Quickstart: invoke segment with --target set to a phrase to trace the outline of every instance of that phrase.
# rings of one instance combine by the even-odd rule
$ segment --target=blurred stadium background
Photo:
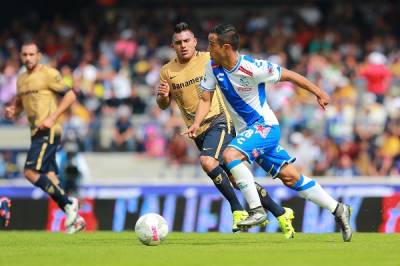
[[[0,22],[0,196],[10,196],[14,202],[11,229],[36,229],[61,230],[63,214],[35,188],[27,183],[21,174],[26,151],[29,146],[29,132],[26,116],[14,123],[4,120],[4,106],[15,96],[17,74],[22,71],[18,51],[23,40],[34,39],[41,45],[44,63],[58,68],[67,84],[77,93],[79,100],[64,118],[63,148],[59,152],[60,176],[69,193],[82,197],[82,216],[90,221],[88,230],[102,229],[120,231],[131,228],[139,215],[150,211],[159,212],[168,220],[172,229],[185,232],[230,231],[230,217],[229,209],[198,164],[197,151],[191,141],[179,135],[184,126],[177,107],[162,112],[155,104],[155,93],[160,67],[175,55],[169,46],[174,24],[184,20],[191,25],[199,41],[198,50],[207,49],[207,32],[219,22],[230,22],[237,26],[241,35],[242,52],[273,61],[306,76],[330,94],[332,103],[326,112],[320,110],[311,95],[296,90],[292,84],[284,82],[271,87],[267,96],[281,123],[283,144],[297,157],[296,165],[306,174],[317,177],[333,195],[352,205],[355,213],[352,224],[359,231],[400,232],[400,27],[400,3],[396,1],[245,1],[219,1],[217,5],[211,0],[173,1],[136,1],[110,0],[58,2],[52,1],[13,1],[1,11]],[[274,198],[293,208],[298,213],[295,225],[299,232],[332,232],[337,230],[332,217],[313,205],[306,203],[253,165],[258,181],[266,185]],[[277,226],[272,218],[271,226],[256,230],[277,231]]]

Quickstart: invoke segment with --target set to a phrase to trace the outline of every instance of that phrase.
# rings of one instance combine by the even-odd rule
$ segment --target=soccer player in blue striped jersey
[[[227,24],[222,24],[215,27],[208,36],[211,61],[206,66],[204,78],[200,85],[203,91],[201,97],[193,124],[186,133],[191,137],[195,137],[197,129],[209,111],[216,85],[219,85],[228,109],[231,115],[237,134],[225,150],[223,154],[224,162],[227,166],[251,209],[248,218],[238,223],[238,227],[249,227],[263,222],[266,218],[265,212],[261,205],[254,182],[254,176],[244,163],[246,160],[251,163],[255,161],[268,173],[274,178],[280,178],[285,185],[299,193],[299,195],[330,211],[334,216],[341,230],[344,241],[351,241],[352,231],[349,222],[351,211],[350,207],[333,199],[316,181],[298,172],[293,165],[295,158],[290,156],[279,143],[280,137],[280,129],[278,120],[266,101],[266,92],[269,84],[281,81],[291,81],[299,87],[308,90],[316,96],[319,105],[325,109],[329,102],[329,96],[323,91],[303,76],[265,60],[256,60],[249,56],[239,54],[239,35],[234,26]]]
[[[192,31],[187,23],[182,22],[176,25],[172,39],[171,47],[176,51],[176,57],[162,67],[160,74],[160,83],[157,87],[157,104],[162,109],[166,109],[170,106],[171,100],[175,101],[180,110],[187,127],[191,126],[194,120],[196,110],[200,97],[202,91],[199,86],[204,74],[205,65],[209,62],[210,58],[209,53],[196,50],[197,41]],[[235,136],[230,117],[223,102],[220,91],[217,91],[213,100],[211,103],[210,110],[196,133],[197,137],[193,139],[200,152],[200,163],[204,170],[214,183],[216,187],[228,201],[231,207],[233,220],[232,229],[233,232],[239,231],[237,223],[249,216],[239,201],[230,183],[230,174],[223,163],[222,157],[222,153],[227,146]],[[293,210],[289,208],[284,208],[273,201],[265,189],[260,185],[255,183],[261,203],[265,209],[271,212],[277,219],[280,227],[286,238],[292,238],[295,232],[291,223],[294,216]]]

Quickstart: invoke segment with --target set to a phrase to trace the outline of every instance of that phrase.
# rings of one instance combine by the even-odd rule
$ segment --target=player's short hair
[[[27,40],[29,41],[24,41],[21,46],[21,51],[22,49],[22,47],[30,45],[35,45],[37,47],[37,51],[40,52],[41,52],[40,46],[39,46],[38,42],[37,42],[34,40]]]
[[[222,46],[223,44],[227,44],[231,45],[236,52],[239,48],[240,39],[239,34],[237,30],[233,25],[229,24],[220,24],[216,26],[209,32],[217,35],[217,37],[218,43]]]
[[[184,22],[179,22],[181,23],[176,24],[174,29],[174,33],[180,33],[187,30],[190,31],[192,31],[188,23]]]

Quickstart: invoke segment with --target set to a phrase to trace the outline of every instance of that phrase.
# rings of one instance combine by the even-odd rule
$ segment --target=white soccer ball
[[[135,232],[140,242],[146,245],[150,246],[154,246],[158,245],[167,237],[168,233],[168,225],[165,219],[161,216],[155,213],[150,213],[142,216],[137,220],[135,227]]]

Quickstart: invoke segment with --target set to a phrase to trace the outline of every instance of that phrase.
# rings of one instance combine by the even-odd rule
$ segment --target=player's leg
[[[342,232],[343,240],[347,242],[347,241],[351,241],[352,234],[352,230],[350,224],[351,208],[347,205],[339,202],[334,199],[314,180],[304,175],[300,174],[292,164],[285,164],[282,168],[278,175],[285,185],[298,192],[300,196],[308,200],[309,200],[323,208],[328,209],[335,217],[336,222],[337,222]]]
[[[265,211],[261,204],[260,198],[259,198],[256,186],[254,182],[254,177],[252,173],[249,169],[245,164],[246,156],[244,155],[238,150],[232,147],[228,147],[223,154],[224,161],[235,180],[236,183],[243,195],[250,208],[249,215],[246,219],[238,223],[238,228],[245,228],[264,223],[268,219]]]
[[[203,169],[211,179],[216,187],[227,200],[230,204],[232,212],[239,210],[244,210],[244,209],[237,198],[226,173],[222,167],[220,166],[219,161],[212,157],[201,155],[200,158],[200,162]]]
[[[290,157],[283,147],[278,145],[267,153],[257,158],[257,163],[262,166],[262,168],[274,178],[279,177],[285,185],[292,189],[297,191],[302,197],[313,202],[318,205],[331,211],[335,216],[343,232],[343,239],[346,241],[350,241],[352,232],[349,224],[350,208],[342,203],[339,203],[328,194],[315,180],[300,174],[292,164],[295,160],[295,157]]]
[[[266,189],[256,182],[254,182],[262,205],[265,209],[271,212],[275,217],[279,217],[285,213],[285,209],[273,200],[270,196]],[[224,169],[227,174],[231,182],[235,189],[239,189],[232,175],[228,169]]]
[[[233,137],[224,123],[221,123],[213,126],[206,131],[204,136],[196,141],[196,143],[201,152],[200,158],[200,162],[203,169],[211,179],[216,187],[230,204],[233,217],[233,222],[232,231],[234,232],[238,231],[237,223],[243,219],[247,218],[248,214],[244,209],[238,199],[230,183],[230,181],[224,169],[221,164],[222,162],[222,152],[229,143]]]
[[[40,188],[49,195],[66,214],[67,216],[65,225],[69,226],[76,220],[78,209],[78,203],[76,199],[70,200],[60,186],[56,175],[52,173],[58,169],[54,169],[56,150],[59,144],[60,138],[59,136],[52,138],[48,132],[38,132],[32,139],[31,147],[27,155],[27,159],[25,165],[24,174],[27,180],[31,182],[34,185]]]
[[[9,198],[5,197],[1,197],[0,200],[0,223],[5,227],[6,227],[10,224],[11,216],[11,201]]]
[[[269,141],[267,141],[266,136],[262,134],[258,134],[257,129],[259,125],[255,124],[239,134],[238,136],[233,139],[224,152],[223,155],[224,162],[234,178],[237,185],[247,202],[251,210],[247,219],[237,224],[239,227],[243,227],[255,225],[262,223],[266,220],[266,214],[261,204],[261,200],[258,194],[257,188],[254,182],[254,176],[247,166],[244,161],[246,160],[251,163],[259,154],[264,147],[269,145]]]

